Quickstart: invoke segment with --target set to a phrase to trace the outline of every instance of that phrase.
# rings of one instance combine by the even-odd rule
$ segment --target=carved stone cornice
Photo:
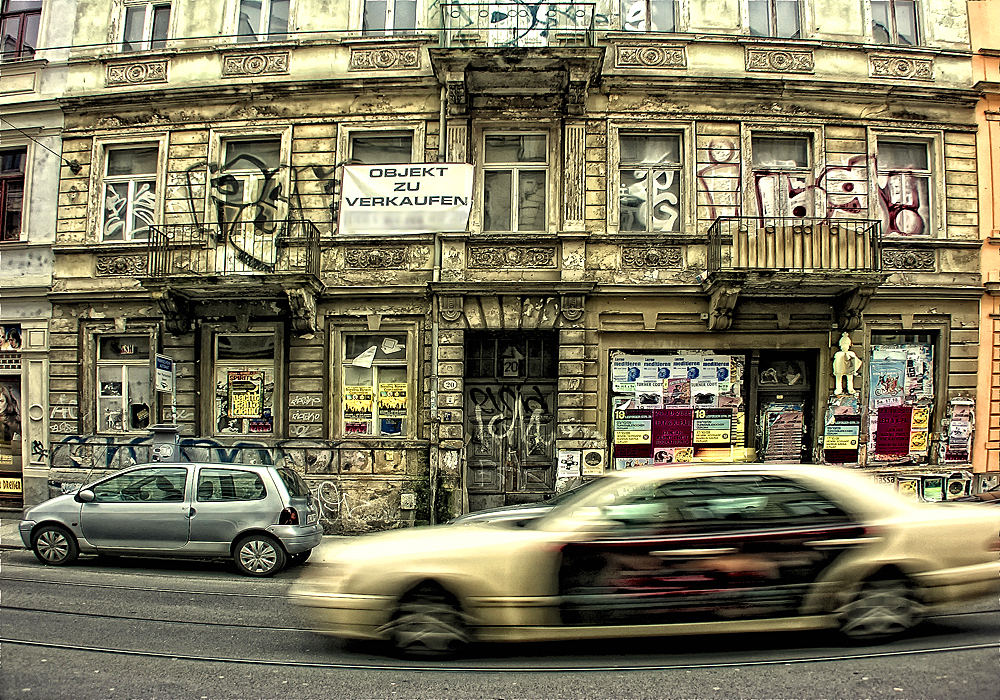
[[[406,267],[409,261],[408,248],[350,248],[345,251],[345,263],[348,268],[363,269],[400,269]]]
[[[315,296],[311,290],[304,288],[286,289],[286,294],[290,304],[292,327],[297,334],[301,335],[314,333],[318,331]]]
[[[622,246],[621,253],[622,266],[630,268],[681,268],[683,259],[681,248],[668,246]]]
[[[107,65],[106,70],[105,87],[167,82],[168,60],[141,61],[135,61],[124,63],[116,63]]]
[[[98,256],[96,262],[96,276],[101,277],[111,276],[122,277],[135,277],[144,276],[148,273],[147,259],[146,255],[109,255],[105,256]]]
[[[681,46],[659,46],[646,44],[632,45],[628,44],[622,45],[616,45],[615,62],[615,68],[652,68],[675,69],[687,69],[686,47]]]
[[[745,68],[749,72],[810,73],[814,71],[815,64],[812,50],[791,50],[769,49],[746,48],[745,55]]]
[[[882,249],[881,254],[881,268],[885,271],[891,270],[931,272],[935,271],[936,261],[934,251],[925,251]]]
[[[382,71],[416,69],[420,68],[420,50],[416,47],[386,47],[362,49],[352,47],[349,66],[349,70],[356,71]]]
[[[708,330],[728,330],[732,323],[732,316],[741,291],[741,287],[727,283],[723,283],[715,287],[711,292],[709,298]]]
[[[185,300],[166,290],[159,290],[152,293],[152,297],[157,303],[164,317],[165,326],[169,332],[175,335],[182,335],[190,332],[192,326],[189,306]]]
[[[885,55],[869,55],[870,78],[887,78],[913,80],[933,81],[933,59],[915,58]]]
[[[470,246],[468,250],[468,267],[476,269],[521,268],[548,268],[555,267],[556,247],[551,246]]]
[[[833,302],[839,331],[852,331],[861,328],[863,312],[871,298],[877,290],[878,285],[862,285]]]
[[[262,75],[283,74],[289,71],[289,51],[257,53],[247,53],[243,52],[223,54],[223,60],[222,77],[242,77]]]

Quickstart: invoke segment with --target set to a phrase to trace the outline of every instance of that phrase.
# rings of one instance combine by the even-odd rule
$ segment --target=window
[[[351,163],[379,165],[377,164],[389,164],[410,163],[412,159],[412,149],[413,137],[411,132],[374,132],[352,134],[350,141],[350,154],[349,159]]]
[[[145,240],[149,238],[149,226],[155,223],[156,201],[156,178],[159,150],[156,145],[138,148],[115,148],[107,150],[104,180],[103,199],[102,240],[107,241],[122,241]]]
[[[25,177],[26,148],[17,150],[0,152],[0,241],[16,241],[20,239],[22,220]]]
[[[287,38],[289,19],[289,0],[240,0],[237,33],[237,39],[239,43],[282,40]]]
[[[187,478],[187,470],[183,467],[160,466],[134,470],[111,478],[94,486],[94,502],[102,503],[111,502],[129,502],[133,501],[156,502],[183,501]]]
[[[98,432],[120,433],[146,430],[150,424],[151,411],[150,342],[149,336],[134,335],[130,336],[99,336],[97,346],[97,416]]]
[[[677,19],[675,0],[620,0],[620,11],[623,31],[636,32],[672,32],[677,31]]]
[[[365,0],[363,12],[362,28],[365,35],[398,35],[415,33],[417,21],[417,0]]]
[[[877,184],[884,234],[927,235],[930,223],[930,161],[929,146],[928,142],[879,139],[877,145]]]
[[[484,204],[483,231],[544,231],[547,226],[548,150],[546,134],[487,134],[485,138],[484,159],[486,165],[483,176]]]
[[[170,2],[138,2],[125,5],[121,50],[127,52],[160,49],[164,47],[168,36],[171,7]]]
[[[2,13],[0,13],[0,30],[3,36],[2,61],[7,61],[32,58],[36,49],[42,3],[41,0],[0,0],[2,4]]]
[[[751,139],[754,194],[757,200],[759,216],[768,217],[807,217],[814,215],[814,194],[810,161],[811,140],[807,137],[765,136],[755,135]]]
[[[917,45],[918,41],[916,0],[871,0],[873,38],[878,43],[888,44]]]
[[[641,231],[674,232],[681,230],[681,137],[677,135],[647,134],[623,134],[619,136],[620,155],[619,184],[619,231]]]
[[[274,434],[274,399],[276,352],[276,343],[274,334],[249,333],[245,334],[221,334],[216,337],[215,350],[215,430],[217,434]]]
[[[254,472],[222,468],[204,468],[199,471],[196,494],[198,502],[219,502],[261,500],[266,497],[266,487],[260,475]]]
[[[407,337],[406,333],[386,334],[357,333],[343,335],[343,432],[345,436],[406,437],[414,397],[410,395],[407,356]]]
[[[749,27],[751,36],[790,38],[800,38],[800,23],[799,0],[749,0]]]

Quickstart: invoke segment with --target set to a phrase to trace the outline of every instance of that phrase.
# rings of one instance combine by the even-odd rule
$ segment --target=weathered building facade
[[[739,2],[457,3],[284,1],[205,3],[79,1],[66,93],[49,353],[50,483],[67,484],[151,455],[151,427],[177,423],[181,459],[282,460],[301,470],[317,491],[330,532],[386,528],[553,493],[560,481],[625,467],[695,460],[829,462],[881,471],[967,467],[970,446],[944,437],[975,407],[981,278],[976,162],[976,104],[966,3],[865,1],[849,16],[833,3],[754,0]],[[471,181],[467,226],[343,227],[344,212],[367,205],[374,216],[424,197],[466,201],[426,183],[435,173],[416,164],[468,164]],[[381,190],[343,198],[348,167],[381,181]]]

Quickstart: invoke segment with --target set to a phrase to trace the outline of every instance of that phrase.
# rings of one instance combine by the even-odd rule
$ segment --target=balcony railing
[[[493,48],[520,48],[577,46],[591,46],[594,29],[595,5],[591,3],[446,3],[442,5],[444,44],[447,48],[478,46]]]
[[[717,219],[709,229],[707,266],[709,272],[728,271],[764,271],[811,272],[877,272],[880,267],[879,221],[856,219],[831,219],[736,217]]]
[[[273,223],[265,229],[253,223],[215,224],[184,224],[152,226],[148,246],[148,270],[151,278],[165,280],[176,277],[202,277],[236,275],[306,275],[319,276],[319,231],[310,220],[287,220]]]

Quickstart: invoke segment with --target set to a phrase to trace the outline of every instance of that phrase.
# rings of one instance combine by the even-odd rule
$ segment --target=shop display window
[[[935,338],[929,334],[895,333],[872,333],[869,363],[869,442],[868,459],[870,463],[923,463],[927,461],[929,450],[929,436],[934,410],[934,354]]]
[[[352,333],[343,335],[342,394],[342,430],[345,437],[360,436],[404,438],[408,436],[415,398],[410,389],[408,358],[408,335],[401,332],[383,333]]]
[[[248,333],[244,334],[219,334],[215,340],[215,391],[214,404],[215,434],[236,434],[275,435],[275,405],[276,339],[273,333]]]

